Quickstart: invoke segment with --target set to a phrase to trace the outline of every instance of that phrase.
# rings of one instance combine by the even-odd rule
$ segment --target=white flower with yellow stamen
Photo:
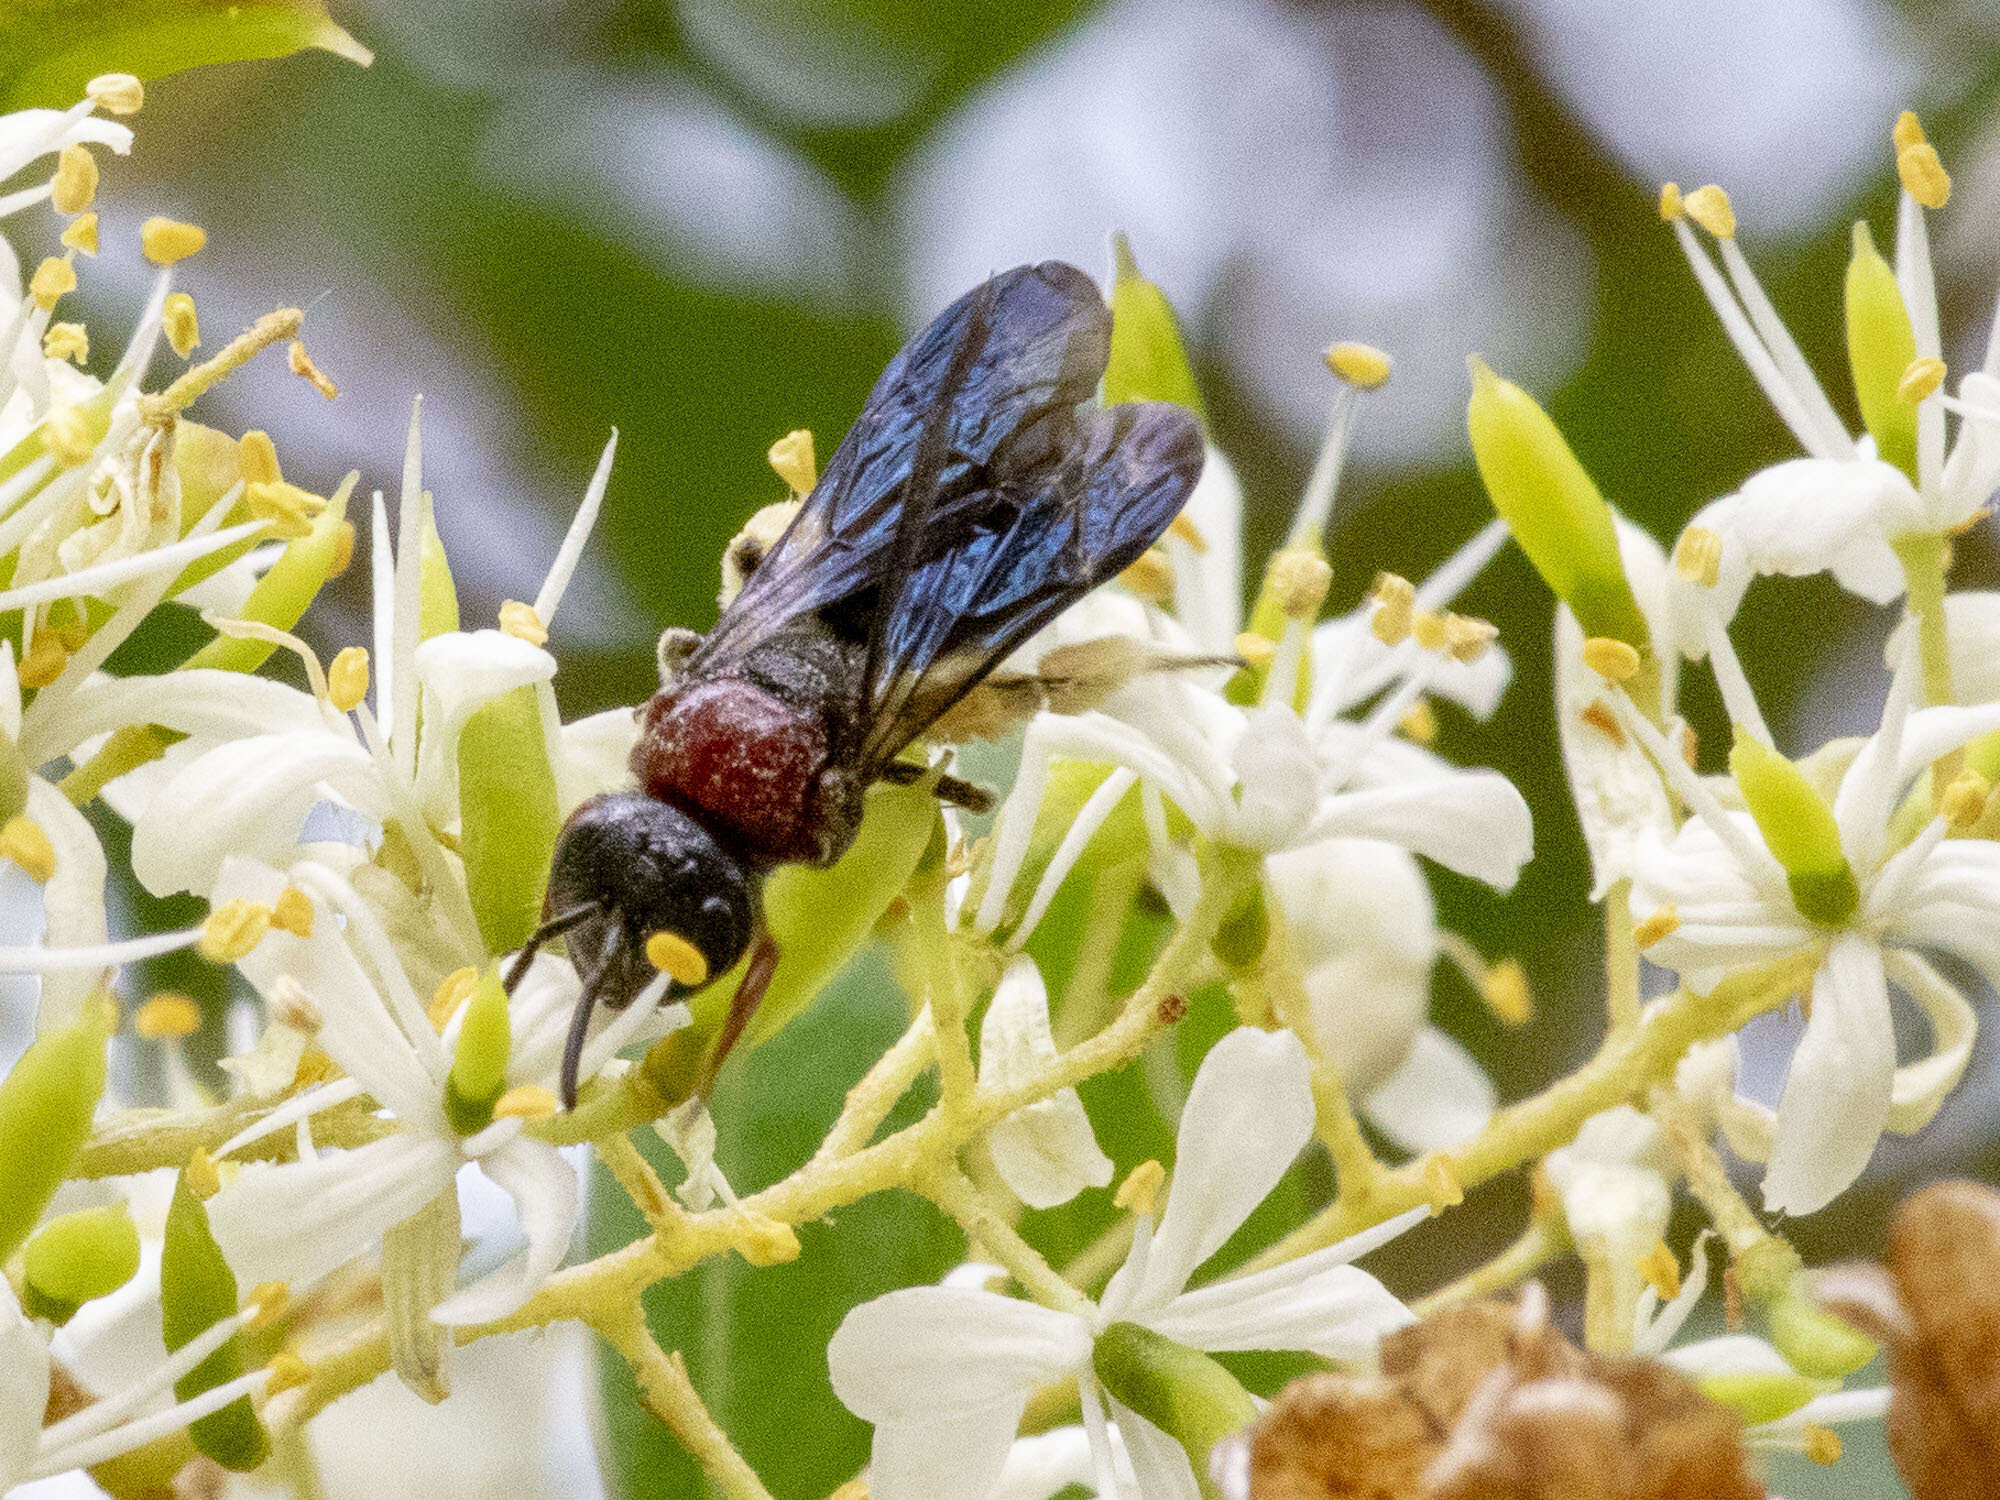
[[[1050,1208],[1069,1201],[1086,1187],[1104,1187],[1110,1183],[1115,1168],[1098,1144],[1076,1090],[1068,1088],[1008,1116],[987,1135],[986,1144],[995,1169],[1009,1188],[1030,1208]],[[1011,963],[1001,979],[982,1022],[979,1073],[981,1087],[1001,1090],[1028,1083],[1058,1057],[1051,1030],[1046,988],[1033,959],[1021,954]]]

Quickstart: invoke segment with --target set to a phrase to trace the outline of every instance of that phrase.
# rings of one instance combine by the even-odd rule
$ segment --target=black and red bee
[[[868,787],[879,780],[910,782],[930,773],[897,757],[1035,631],[1152,546],[1182,507],[1202,470],[1203,440],[1188,412],[1159,402],[1095,406],[1110,347],[1110,316],[1096,284],[1077,268],[1054,261],[998,274],[952,305],[896,356],[787,530],[755,564],[740,592],[646,707],[631,764],[639,789],[597,796],[577,808],[558,837],[540,927],[509,974],[510,988],[540,944],[564,935],[583,983],[561,1075],[565,1104],[574,1107],[578,1061],[595,1004],[623,1008],[654,978],[646,940],[665,931],[692,945],[715,976],[752,954],[712,1057],[725,1055],[767,987],[779,954],[761,919],[762,878],[780,863],[832,864],[855,840]],[[972,801],[978,789],[945,781],[940,796]]]

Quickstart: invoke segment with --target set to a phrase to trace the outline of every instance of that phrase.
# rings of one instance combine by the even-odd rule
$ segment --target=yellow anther
[[[1158,1200],[1166,1179],[1165,1170],[1158,1160],[1148,1159],[1137,1166],[1124,1178],[1114,1193],[1114,1205],[1119,1211],[1157,1218]]]
[[[313,931],[315,913],[311,898],[303,890],[288,886],[280,894],[272,908],[271,926],[300,938],[310,938]]]
[[[1904,404],[1916,405],[1937,391],[1946,379],[1947,367],[1942,358],[1921,356],[1910,362],[1899,382],[1897,395]]]
[[[1523,968],[1517,959],[1506,958],[1492,964],[1485,973],[1479,987],[1482,998],[1492,1013],[1505,1024],[1512,1026],[1524,1025],[1532,1018],[1534,1009],[1532,992]]]
[[[99,171],[93,156],[87,147],[79,143],[64,147],[58,158],[58,165],[51,184],[51,202],[56,211],[68,215],[74,215],[88,208],[94,197],[99,182]]]
[[[828,1500],[870,1500],[870,1492],[867,1480],[860,1478],[856,1478],[843,1484],[829,1495]]]
[[[1210,547],[1207,539],[1186,512],[1182,511],[1176,515],[1167,528],[1167,534],[1185,542],[1195,553],[1205,553]]]
[[[1953,829],[1968,829],[1981,819],[1993,785],[1975,770],[1966,769],[1945,788],[1939,800],[1938,810]]]
[[[1673,561],[1677,576],[1684,581],[1704,587],[1714,587],[1718,580],[1723,548],[1722,539],[1718,533],[1706,527],[1691,526],[1684,530],[1675,546]]]
[[[1174,584],[1174,573],[1170,562],[1163,552],[1156,548],[1143,553],[1119,575],[1119,580],[1128,590],[1142,598],[1155,601],[1164,601],[1172,595]]]
[[[268,434],[262,430],[252,429],[244,433],[239,443],[238,459],[241,476],[246,484],[282,482],[282,474],[274,444]]]
[[[1736,232],[1736,221],[1729,195],[1719,186],[1710,183],[1685,195],[1682,205],[1686,215],[1718,239],[1732,238]]]
[[[1483,656],[1498,636],[1498,626],[1479,618],[1449,613],[1443,617],[1445,629],[1444,649],[1457,660],[1466,663],[1476,662]]]
[[[184,292],[173,292],[165,299],[162,312],[162,325],[170,344],[178,355],[184,359],[189,358],[200,343],[198,323],[195,306],[191,296]]]
[[[1670,181],[1662,184],[1658,201],[1658,211],[1661,219],[1670,223],[1682,217],[1685,211],[1685,203],[1680,187],[1675,183]]]
[[[1680,748],[1683,760],[1690,770],[1697,769],[1699,742],[1698,733],[1689,725],[1683,723],[1680,732]]]
[[[324,399],[333,400],[338,396],[338,386],[318,368],[309,355],[302,341],[294,338],[287,349],[288,366],[293,374],[306,380]]]
[[[678,984],[685,988],[694,988],[706,983],[709,977],[709,965],[704,955],[691,941],[677,933],[662,930],[652,933],[645,942],[645,957],[654,968],[667,974]]]
[[[1927,143],[1927,137],[1918,116],[1912,110],[1904,110],[1899,115],[1892,129],[1892,140],[1895,149],[1898,153],[1913,146]]]
[[[270,1373],[264,1389],[266,1397],[275,1395],[285,1390],[303,1387],[311,1382],[312,1368],[300,1355],[288,1349],[279,1351],[270,1361],[267,1367]]]
[[[1634,926],[1633,933],[1634,942],[1641,949],[1647,948],[1659,942],[1679,929],[1680,923],[1677,908],[1674,903],[1666,903],[1657,909],[1649,916]]]
[[[84,213],[72,221],[63,231],[59,241],[64,247],[94,256],[99,250],[98,215],[93,211]]]
[[[52,309],[60,298],[76,288],[77,280],[73,265],[68,258],[47,257],[40,263],[29,282],[29,293],[39,307],[45,311]]]
[[[175,992],[162,992],[151,997],[137,1008],[133,1018],[133,1031],[144,1040],[180,1039],[195,1034],[202,1026],[202,1013],[196,1002],[186,995]]]
[[[364,700],[368,691],[370,676],[369,655],[365,648],[350,645],[338,652],[329,667],[327,677],[330,702],[342,713],[350,712]]]
[[[531,1084],[517,1086],[504,1091],[493,1106],[494,1118],[519,1118],[530,1121],[552,1118],[560,1111],[560,1104],[556,1095],[545,1086]]]
[[[46,883],[56,871],[56,860],[52,844],[39,824],[25,814],[18,814],[0,827],[0,857],[11,861],[37,882]]]
[[[1449,1157],[1441,1153],[1433,1152],[1423,1157],[1420,1173],[1425,1194],[1434,1213],[1439,1213],[1464,1202],[1464,1186],[1455,1165]]]
[[[1839,1461],[1843,1452],[1842,1442],[1837,1433],[1830,1428],[1820,1424],[1808,1422],[1803,1424],[1801,1435],[1803,1439],[1805,1456],[1816,1465],[1829,1466]]]
[[[1267,637],[1250,631],[1239,633],[1234,642],[1235,653],[1252,669],[1266,668],[1276,656],[1276,644]]]
[[[184,1178],[190,1190],[198,1197],[204,1199],[212,1198],[222,1187],[217,1165],[211,1156],[202,1147],[195,1147],[184,1169]]]
[[[1637,674],[1641,665],[1640,652],[1628,643],[1611,637],[1592,637],[1585,641],[1582,650],[1582,659],[1586,667],[1612,682],[1625,682]]]
[[[1302,549],[1287,549],[1276,553],[1269,565],[1267,581],[1273,598],[1287,619],[1309,622],[1316,617],[1330,587],[1332,572],[1327,561],[1315,553]]]
[[[59,405],[51,410],[41,426],[41,434],[45,450],[65,468],[75,468],[85,463],[91,458],[95,445],[89,423],[83,412],[75,405]]]
[[[480,974],[475,967],[467,966],[454,971],[442,980],[435,991],[427,1010],[428,1017],[435,1029],[442,1031],[455,1011],[477,988]]]
[[[1411,634],[1420,648],[1427,651],[1438,651],[1444,649],[1448,643],[1450,631],[1448,621],[1444,615],[1428,611],[1414,614],[1411,621]]]
[[[23,688],[42,688],[56,681],[68,664],[69,652],[53,632],[44,630],[37,633],[33,643],[23,657],[17,670],[18,680]]]
[[[817,467],[813,434],[808,429],[796,429],[772,444],[767,455],[770,465],[794,493],[802,496],[810,492],[817,482]]]
[[[357,533],[354,524],[350,521],[343,520],[335,537],[334,553],[329,568],[329,577],[340,577],[351,565],[355,551]]]
[[[536,646],[544,646],[548,639],[548,630],[532,605],[515,600],[508,600],[503,603],[498,612],[498,623],[502,632]]]
[[[217,963],[234,962],[253,951],[270,929],[274,912],[270,905],[239,896],[214,909],[206,920],[198,947],[203,956]]]
[[[1340,342],[1331,346],[1324,355],[1328,368],[1339,378],[1348,384],[1362,390],[1374,390],[1387,383],[1393,371],[1393,363],[1389,355],[1376,347],[1356,342]]]
[[[1419,697],[1399,719],[1397,729],[1404,737],[1419,745],[1430,745],[1436,738],[1439,727],[1437,715],[1428,700]]]
[[[1625,731],[1610,707],[1601,700],[1595,700],[1580,711],[1578,716],[1580,721],[1601,734],[1619,748],[1623,749],[1627,742]]]
[[[245,504],[253,518],[267,522],[276,535],[290,540],[310,535],[312,519],[325,510],[325,500],[286,482],[260,482],[247,484],[244,495]]]
[[[43,338],[43,351],[47,358],[69,360],[79,364],[88,360],[89,348],[87,329],[82,323],[62,322],[50,325]]]
[[[1397,645],[1410,636],[1414,625],[1415,586],[1406,578],[1386,572],[1378,576],[1371,591],[1371,597],[1378,606],[1371,619],[1371,631],[1378,640],[1388,645]]]
[[[1900,150],[1897,156],[1897,170],[1904,190],[1924,208],[1934,210],[1944,207],[1950,196],[1951,180],[1935,148],[1927,143],[1919,143]]]
[[[107,73],[93,78],[85,85],[85,94],[93,104],[111,114],[125,116],[136,114],[143,107],[145,96],[144,86],[139,78],[129,73]]]
[[[245,1327],[252,1331],[260,1331],[273,1325],[290,1310],[291,1300],[288,1283],[280,1280],[269,1280],[252,1287],[244,1306],[255,1309]]]
[[[161,266],[172,265],[200,251],[206,243],[206,232],[199,226],[158,216],[146,220],[141,227],[141,243],[143,252],[148,259]]]
[[[1656,1240],[1652,1248],[1639,1259],[1638,1269],[1662,1301],[1670,1301],[1679,1294],[1681,1287],[1681,1272],[1679,1264],[1671,1249],[1662,1241]]]

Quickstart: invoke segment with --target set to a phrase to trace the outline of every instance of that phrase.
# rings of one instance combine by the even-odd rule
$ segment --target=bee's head
[[[583,987],[561,1081],[566,1103],[574,1104],[576,1064],[595,1002],[616,1009],[628,1005],[659,972],[647,955],[648,940],[669,933],[701,960],[679,979],[698,985],[731,969],[751,941],[755,916],[753,882],[741,863],[696,821],[667,804],[635,791],[597,796],[577,807],[558,837],[544,904],[543,938],[563,933]]]

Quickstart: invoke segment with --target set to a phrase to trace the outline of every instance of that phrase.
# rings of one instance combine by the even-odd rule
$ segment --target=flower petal
[[[901,1422],[876,1423],[867,1477],[870,1500],[989,1500],[1004,1471],[1029,1395],[1023,1391],[1019,1396],[944,1416]]]
[[[1800,1215],[1818,1210],[1853,1182],[1865,1168],[1887,1120],[1892,1098],[1895,1046],[1884,970],[1879,950],[1862,937],[1844,936],[1835,942],[1814,982],[1811,1015],[1791,1062],[1778,1113],[1776,1140],[1763,1188],[1766,1208]]]
[[[1122,1436],[1137,1484],[1137,1494],[1144,1500],[1200,1500],[1200,1487],[1187,1454],[1178,1441],[1118,1401],[1106,1397],[1115,1430]]]
[[[1432,1025],[1417,1032],[1404,1063],[1360,1101],[1363,1116],[1399,1148],[1415,1153],[1461,1145],[1482,1131],[1497,1104],[1497,1092],[1484,1070],[1464,1045]]]
[[[1050,1500],[1071,1485],[1093,1490],[1097,1476],[1086,1427],[1070,1425],[1015,1440],[1010,1449],[1004,1469],[990,1495],[990,1500]],[[1110,1434],[1119,1481],[1136,1495],[1138,1480],[1130,1473],[1130,1462],[1120,1434],[1113,1428]]]
[[[85,948],[108,942],[105,894],[107,864],[93,828],[68,798],[39,776],[29,776],[27,786],[27,812],[48,836],[55,860],[54,871],[42,890],[44,919],[41,943],[48,948]],[[44,973],[42,978],[37,1023],[40,1030],[68,1024],[76,1018],[89,995],[103,986],[105,975],[101,969],[85,968]]]
[[[273,733],[328,731],[322,708],[312,695],[277,681],[241,672],[202,668],[148,676],[93,678],[80,686],[66,707],[58,730],[44,728],[43,742],[27,747],[38,762],[65,752],[94,736],[134,724],[155,724],[189,736],[238,739]]]
[[[432,1312],[433,1321],[448,1327],[494,1322],[519,1308],[565,1259],[581,1210],[581,1194],[576,1172],[555,1147],[518,1136],[480,1158],[480,1169],[512,1198],[527,1241],[526,1253],[445,1299]]]
[[[1351,1265],[1323,1263],[1316,1254],[1248,1277],[1216,1282],[1178,1298],[1148,1320],[1149,1326],[1170,1338],[1209,1351],[1254,1350],[1303,1350],[1346,1362],[1371,1360],[1381,1337],[1417,1321],[1412,1313],[1371,1275]]]
[[[1183,537],[1171,535],[1164,540],[1174,578],[1174,612],[1203,652],[1231,653],[1242,622],[1242,530],[1243,490],[1232,466],[1221,450],[1209,445],[1201,475],[1183,510],[1182,515],[1200,535],[1204,545],[1198,549]]]
[[[1313,825],[1314,837],[1370,837],[1394,843],[1503,891],[1510,890],[1533,852],[1533,820],[1524,799],[1506,778],[1489,769],[1457,772],[1445,778],[1344,792],[1330,799]]]
[[[877,1424],[918,1426],[946,1422],[1023,1402],[1036,1389],[1088,1365],[1092,1345],[1081,1318],[970,1287],[914,1287],[885,1294],[850,1311],[828,1344],[829,1373],[836,1396],[858,1417]]]
[[[48,1344],[21,1311],[10,1283],[0,1276],[0,1492],[7,1491],[26,1476],[36,1457],[49,1395],[51,1370]]]
[[[1912,1134],[1933,1120],[1947,1095],[1959,1084],[1970,1059],[1977,1028],[1976,1014],[1964,995],[1917,955],[1893,949],[1883,956],[1888,977],[1925,1011],[1932,1033],[1931,1049],[1922,1059],[1896,1067],[1887,1128],[1899,1134]]]

